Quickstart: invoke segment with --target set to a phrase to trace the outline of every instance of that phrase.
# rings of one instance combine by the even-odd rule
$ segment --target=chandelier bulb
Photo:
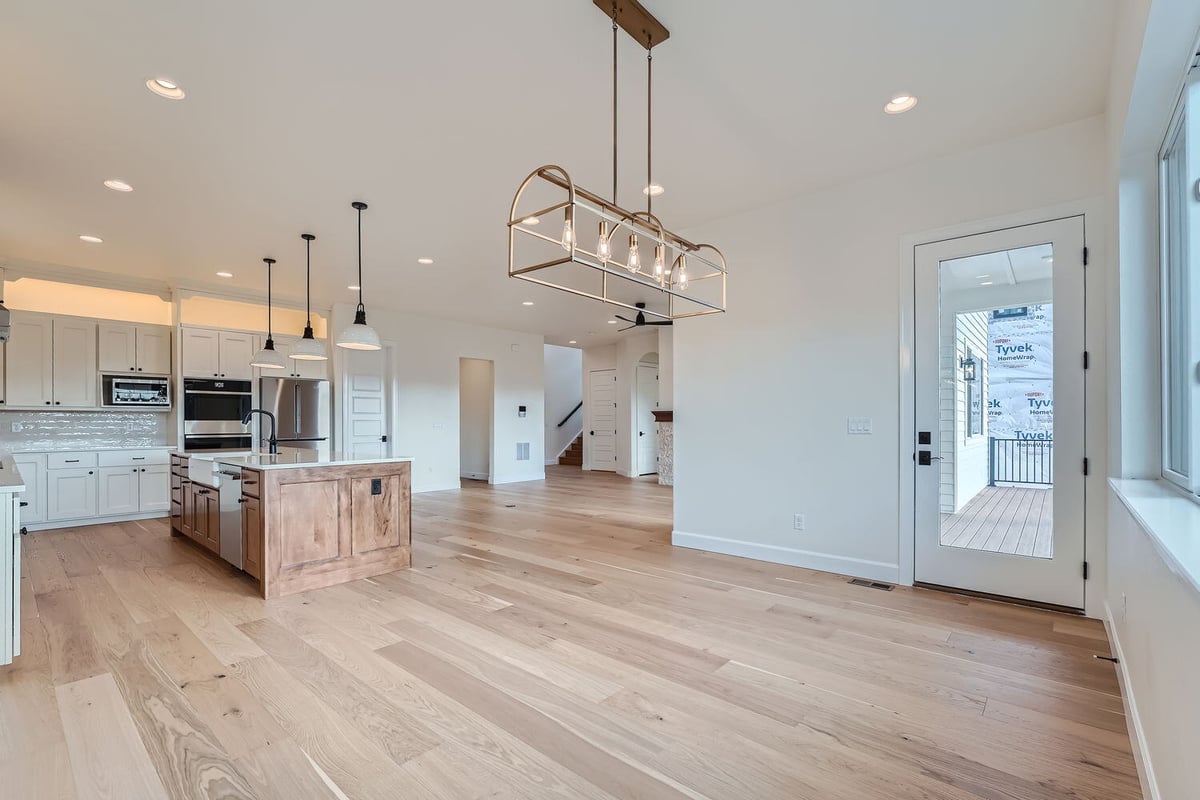
[[[661,281],[665,271],[665,245],[661,244],[655,245],[654,266],[654,276]]]
[[[569,211],[564,220],[561,243],[562,248],[568,252],[572,250],[574,236],[571,215]]]
[[[599,225],[599,233],[596,252],[598,258],[602,264],[606,264],[611,256],[610,239],[606,222],[601,221]]]
[[[688,277],[685,257],[681,254],[678,259],[678,265],[674,282],[680,291],[685,291],[688,286]]]
[[[627,264],[627,269],[631,272],[638,273],[640,266],[640,256],[638,248],[638,240],[636,234],[631,234],[629,238],[629,254]]]

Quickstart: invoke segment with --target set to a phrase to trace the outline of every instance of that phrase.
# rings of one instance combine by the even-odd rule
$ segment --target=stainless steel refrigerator
[[[275,415],[277,422],[277,438],[280,446],[316,450],[326,453],[330,452],[330,386],[328,380],[295,379],[291,378],[261,378],[261,407]],[[260,416],[258,429],[260,442],[269,438],[269,422]]]

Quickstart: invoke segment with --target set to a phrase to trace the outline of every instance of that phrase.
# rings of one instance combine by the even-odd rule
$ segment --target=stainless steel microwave
[[[134,378],[116,375],[104,375],[102,379],[103,405],[111,407],[143,407],[166,408],[171,407],[170,378],[138,377]]]

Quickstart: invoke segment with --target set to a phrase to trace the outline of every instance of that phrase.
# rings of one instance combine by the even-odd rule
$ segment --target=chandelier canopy
[[[652,211],[653,195],[660,193],[652,179],[652,48],[670,35],[666,29],[635,0],[611,1],[613,44],[613,188],[611,201],[576,184],[564,168],[549,163],[536,169],[521,183],[510,208],[508,275],[669,321],[726,311],[726,261],[714,245],[692,242],[670,231]],[[644,211],[628,211],[617,204],[617,41],[621,27],[647,50],[647,155]],[[558,238],[542,229],[543,221],[558,219],[561,213],[562,228]],[[585,238],[593,228],[598,231],[594,246]],[[601,9],[610,4],[607,0],[592,0]],[[628,249],[619,255],[627,235]],[[642,246],[650,257],[643,259]]]

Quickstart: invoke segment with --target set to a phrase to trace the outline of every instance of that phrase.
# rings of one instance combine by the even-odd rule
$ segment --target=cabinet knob
[[[51,405],[51,401],[46,401],[45,405]]]
[[[94,474],[94,472],[89,470],[88,474],[90,475]]]
[[[242,504],[246,502],[246,498],[244,497],[239,497],[237,500],[238,504]]]

